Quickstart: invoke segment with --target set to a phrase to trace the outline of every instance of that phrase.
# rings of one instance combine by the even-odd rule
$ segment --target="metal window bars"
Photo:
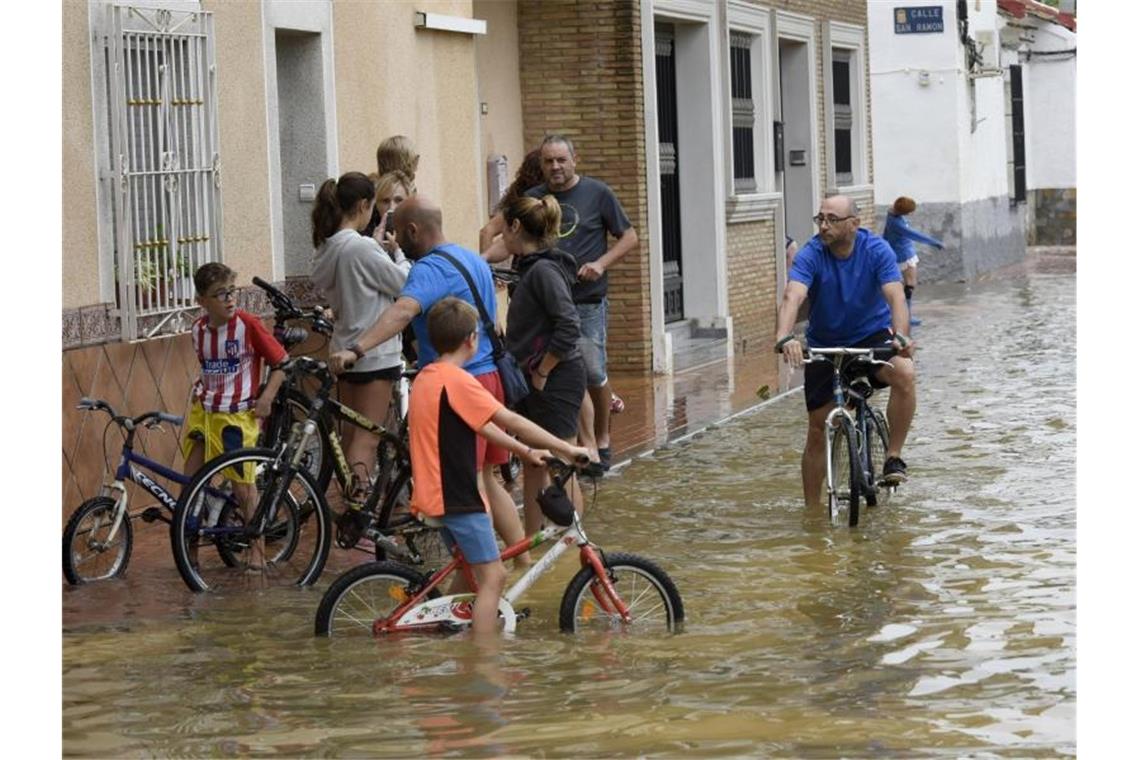
[[[202,263],[221,260],[220,170],[213,18],[211,13],[114,5],[108,7],[109,78],[117,293],[124,341],[186,330],[196,308],[192,274]]]

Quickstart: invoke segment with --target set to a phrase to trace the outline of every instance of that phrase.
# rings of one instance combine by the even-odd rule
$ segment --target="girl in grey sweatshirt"
[[[322,184],[312,212],[313,243],[316,248],[311,275],[312,282],[328,299],[336,317],[330,350],[352,350],[359,336],[378,319],[382,311],[393,303],[403,286],[412,263],[397,249],[394,261],[374,239],[362,236],[358,231],[364,228],[371,217],[376,195],[374,184],[362,173],[350,172],[336,180],[330,179]],[[385,420],[391,397],[392,382],[399,380],[402,368],[400,335],[366,352],[361,352],[352,370],[342,375],[339,387],[341,400],[352,409],[379,423]],[[357,481],[349,498],[361,498],[366,495],[375,462],[377,437],[350,425],[347,429],[346,453]]]

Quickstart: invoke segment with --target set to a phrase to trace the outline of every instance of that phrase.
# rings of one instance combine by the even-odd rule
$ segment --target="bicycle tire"
[[[652,561],[633,554],[615,553],[601,557],[611,579],[623,601],[629,606],[633,620],[630,625],[640,630],[675,632],[684,620],[683,603],[674,583],[665,571]],[[574,634],[584,629],[612,630],[629,628],[618,615],[606,611],[599,603],[598,595],[604,593],[596,584],[597,577],[593,567],[588,565],[578,571],[568,584],[561,602],[559,616],[560,630]]]
[[[290,497],[286,503],[287,512],[278,514],[273,524],[267,527],[266,536],[267,560],[273,563],[288,561],[298,544],[299,539],[300,511],[291,494],[286,495]],[[228,541],[221,540],[214,544],[223,562],[230,567],[237,567],[240,563],[240,546],[235,547]],[[234,502],[227,502],[220,513],[218,521],[223,524],[240,525],[244,520]],[[273,552],[268,550],[273,546]]]
[[[886,460],[889,443],[889,428],[883,413],[876,408],[868,407],[868,414],[866,422],[868,429],[865,448],[866,470],[868,477],[866,494],[868,506],[887,505],[893,491],[892,487],[878,485],[881,468]]]
[[[336,578],[325,591],[317,610],[314,628],[315,635],[324,637],[362,635],[372,636],[372,623],[375,619],[389,615],[404,601],[411,597],[415,591],[425,585],[428,579],[416,570],[396,562],[371,562],[350,569]],[[432,589],[427,598],[436,598],[440,595],[438,589]]]
[[[62,545],[64,576],[71,586],[120,576],[128,566],[133,546],[133,530],[129,516],[125,515],[116,538],[117,549],[108,568],[102,572],[89,572],[82,566],[86,564],[84,556],[76,554],[75,547],[77,539],[85,545],[91,540],[86,536],[99,535],[97,531],[108,530],[113,523],[116,501],[110,497],[100,496],[86,500],[74,510],[64,530]],[[97,549],[93,557],[100,557],[106,553],[106,549]],[[89,527],[85,527],[87,523],[94,523]],[[95,549],[87,544],[88,549]]]
[[[848,526],[853,527],[857,526],[859,518],[859,504],[863,489],[863,462],[857,442],[857,436],[853,423],[845,417],[840,420],[840,425],[832,430],[831,465],[833,481],[828,490],[829,519],[835,523],[843,503],[847,505]]]
[[[373,526],[375,530],[389,535],[402,534],[406,543],[419,555],[420,560],[417,564],[432,568],[438,568],[450,560],[451,555],[438,529],[417,526],[415,531],[392,531],[388,528],[408,509],[413,485],[409,466],[405,464],[399,467],[389,490],[385,495]],[[379,544],[375,544],[374,554],[376,561],[384,561],[389,559],[387,551]]]
[[[258,494],[274,484],[265,481],[267,469],[277,458],[278,452],[271,449],[238,449],[211,460],[195,473],[179,498],[170,527],[172,550],[179,573],[188,587],[195,592],[274,585],[309,585],[319,578],[329,554],[332,528],[329,508],[325,497],[308,470],[296,471],[285,486],[290,499],[285,508],[295,531],[294,542],[287,556],[259,570],[249,560],[250,542],[237,534],[237,526],[218,525],[202,520],[203,494],[224,493],[221,485],[227,478],[225,471],[235,465],[254,467],[258,474]],[[207,562],[209,554],[198,551],[203,545],[229,541],[226,551],[219,552],[219,562]]]
[[[308,417],[311,401],[305,394],[292,388],[281,391],[285,396],[283,406],[267,419],[264,430],[258,441],[258,447],[276,449],[287,441],[293,423],[298,421],[302,422]],[[333,459],[328,442],[327,425],[323,419],[319,419],[315,445],[311,444],[305,456],[309,457],[310,462],[306,469],[315,479],[322,492],[327,492],[333,473]]]

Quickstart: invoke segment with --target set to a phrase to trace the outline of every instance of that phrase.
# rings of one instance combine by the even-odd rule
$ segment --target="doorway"
[[[324,104],[324,78],[321,39],[320,33],[304,32],[278,28],[275,32],[281,212],[285,276],[308,275],[313,251],[310,230],[310,215],[316,191],[327,177],[327,140]]]
[[[810,76],[811,63],[808,44],[802,41],[779,39],[779,79],[780,101],[784,136],[782,186],[784,197],[784,219],[786,234],[791,237],[801,246],[815,234],[811,218],[815,214],[813,192],[815,177],[812,153],[813,142],[816,138],[812,127],[810,99],[812,95]]]
[[[684,315],[683,294],[679,160],[677,146],[678,129],[675,42],[673,24],[658,24],[655,27],[657,110],[660,188],[661,200],[664,315],[665,323],[680,321]]]

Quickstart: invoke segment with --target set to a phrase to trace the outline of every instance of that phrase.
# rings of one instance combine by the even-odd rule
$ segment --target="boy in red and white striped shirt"
[[[231,450],[256,446],[259,433],[258,419],[270,415],[273,400],[284,379],[284,372],[275,368],[288,358],[287,352],[256,316],[236,308],[236,273],[224,264],[212,262],[199,267],[194,276],[198,304],[207,312],[191,328],[193,346],[201,367],[201,375],[191,391],[193,399],[182,444],[187,474],[193,474],[207,461]],[[256,501],[255,472],[248,465],[226,470],[247,520]],[[259,540],[250,548],[249,569],[260,570],[265,565],[263,543]],[[265,363],[273,368],[263,392],[257,395]]]

